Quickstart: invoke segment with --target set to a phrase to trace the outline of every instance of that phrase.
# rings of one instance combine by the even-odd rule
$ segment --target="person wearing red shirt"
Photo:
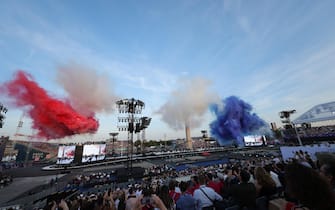
[[[171,180],[169,183],[169,194],[170,196],[174,201],[175,202],[180,198],[181,194],[181,193],[176,191],[177,184],[176,180]]]
[[[207,186],[213,189],[214,189],[215,192],[219,194],[221,194],[221,188],[222,184],[220,182],[216,181],[213,180],[213,177],[211,173],[207,173]]]
[[[196,176],[192,176],[191,179],[192,184],[190,185],[192,185],[188,190],[187,192],[192,195],[193,195],[195,190],[198,189],[199,189],[200,185],[198,180],[198,176],[194,175]]]

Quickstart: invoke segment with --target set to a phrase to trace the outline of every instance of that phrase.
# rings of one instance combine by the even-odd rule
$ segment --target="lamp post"
[[[301,146],[303,145],[301,140],[299,134],[295,125],[290,119],[290,115],[296,112],[296,110],[289,110],[285,111],[282,111],[278,114],[281,116],[279,117],[283,119],[282,122],[283,123],[287,124],[285,125],[290,125],[294,129],[299,145]]]

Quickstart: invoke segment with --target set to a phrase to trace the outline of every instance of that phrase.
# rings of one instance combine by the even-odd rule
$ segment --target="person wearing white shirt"
[[[213,201],[217,200],[222,201],[223,198],[211,188],[206,186],[206,176],[202,174],[200,175],[199,176],[199,182],[200,186],[198,190],[197,188],[194,192],[193,196],[197,202],[199,207],[199,209],[209,210],[213,209]]]
[[[282,185],[279,179],[277,174],[275,172],[271,171],[270,170],[270,175],[272,179],[273,179],[276,184],[277,189],[278,188],[282,187]]]
[[[268,172],[275,183],[277,188],[281,188],[282,186],[282,185],[279,179],[278,174],[273,171],[273,169],[272,165],[269,164],[265,166],[264,169]]]

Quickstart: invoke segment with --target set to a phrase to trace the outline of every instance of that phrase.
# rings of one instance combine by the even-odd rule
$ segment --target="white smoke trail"
[[[72,63],[58,67],[57,78],[57,82],[60,83],[68,94],[71,105],[79,112],[88,116],[93,115],[97,112],[101,112],[110,113],[114,111],[115,105],[115,101],[119,99],[114,92],[111,86],[112,83],[108,80],[108,75],[98,74],[95,70],[88,67]]]
[[[168,124],[172,128],[176,130],[180,130],[185,128],[185,126],[193,128],[200,126],[203,120],[203,116],[207,110],[209,105],[214,102],[218,101],[218,97],[214,94],[209,91],[209,89],[211,82],[205,79],[201,78],[193,78],[185,80],[185,79],[179,81],[180,86],[176,90],[172,92],[168,101],[159,109],[158,113],[162,115],[162,120]]]

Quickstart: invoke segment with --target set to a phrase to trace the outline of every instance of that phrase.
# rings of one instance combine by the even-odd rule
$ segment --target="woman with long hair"
[[[162,185],[159,190],[158,195],[158,196],[163,202],[167,209],[170,210],[175,209],[175,203],[174,201],[169,194],[169,187],[165,185]]]
[[[286,191],[290,197],[298,200],[299,205],[294,209],[304,209],[304,207],[313,210],[335,210],[335,196],[334,192],[331,187],[323,177],[316,171],[311,168],[298,163],[287,164],[285,172],[286,186]]]
[[[255,176],[255,184],[257,195],[257,197],[261,197],[264,196],[269,197],[277,192],[276,184],[267,171],[262,167],[256,167],[255,170],[254,174]]]

